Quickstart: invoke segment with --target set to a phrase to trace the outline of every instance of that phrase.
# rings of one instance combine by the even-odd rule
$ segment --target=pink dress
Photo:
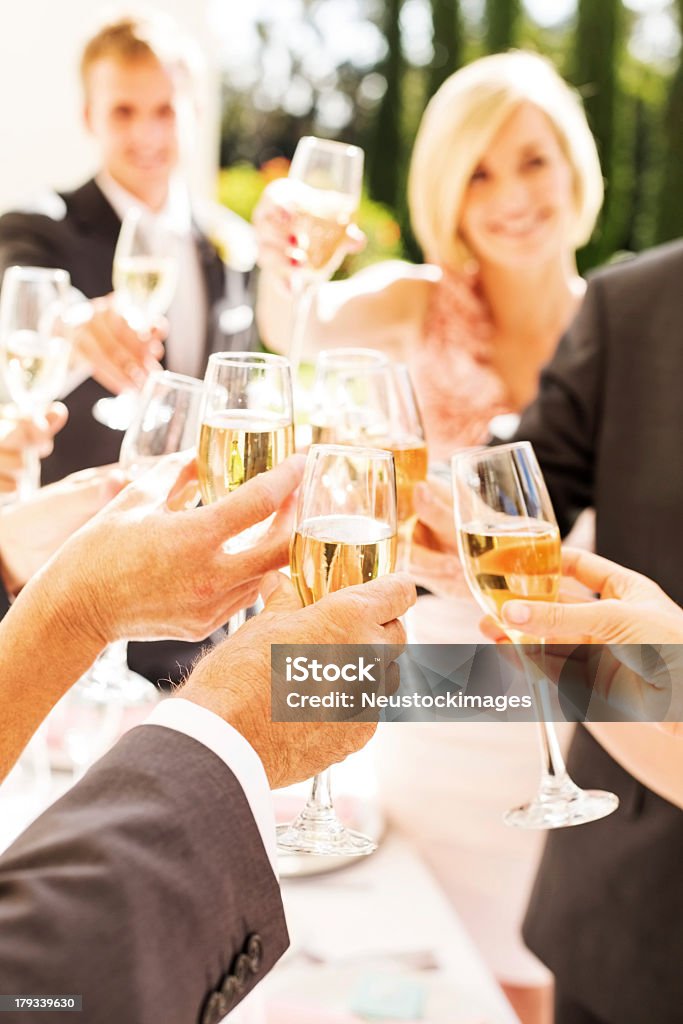
[[[550,973],[525,947],[519,930],[544,837],[541,833],[508,829],[502,822],[503,811],[532,797],[538,784],[539,762],[536,726],[532,723],[419,723],[381,726],[375,745],[380,800],[391,823],[409,836],[434,873],[499,981],[514,985],[531,986],[549,984]],[[427,310],[421,347],[408,363],[425,425],[431,463],[448,458],[457,448],[482,443],[487,439],[489,421],[496,415],[513,411],[501,378],[493,367],[491,344],[478,338],[461,311],[462,278],[446,269]],[[477,627],[481,614],[463,579],[460,595],[452,600],[423,595],[409,615],[410,640],[423,643],[484,642]],[[569,729],[558,727],[563,745],[568,741]]]
[[[492,364],[492,343],[479,337],[464,315],[460,298],[463,287],[463,276],[444,267],[441,281],[434,285],[433,292],[424,320],[422,339],[408,363],[424,422],[431,461],[449,458],[456,448],[482,443],[487,439],[489,421],[495,416],[513,411],[504,383]]]

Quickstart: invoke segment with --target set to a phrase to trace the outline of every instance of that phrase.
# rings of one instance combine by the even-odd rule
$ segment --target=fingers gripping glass
[[[292,578],[303,604],[309,605],[345,587],[364,583],[394,571],[397,537],[395,472],[393,456],[388,451],[329,445],[313,445],[309,450],[299,500],[296,526],[290,550],[290,563]],[[376,846],[369,838],[344,826],[335,813],[331,794],[330,769],[314,778],[311,794],[306,806],[293,823],[278,827],[278,848],[282,853],[356,857],[372,853]]]
[[[452,474],[456,527],[461,560],[469,588],[484,611],[495,618],[517,646],[526,671],[538,718],[541,756],[541,780],[538,793],[531,802],[508,811],[504,819],[507,825],[520,828],[551,829],[597,820],[615,811],[619,799],[610,792],[580,789],[568,775],[553,724],[548,719],[549,685],[538,665],[523,655],[525,638],[537,645],[540,638],[528,638],[502,623],[502,606],[509,599],[556,601],[561,577],[561,553],[560,536],[547,489],[531,445],[525,441],[491,448],[480,448],[453,456]]]

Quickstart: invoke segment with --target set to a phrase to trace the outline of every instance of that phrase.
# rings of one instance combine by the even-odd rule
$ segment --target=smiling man
[[[111,293],[113,257],[122,219],[133,205],[143,208],[151,224],[159,223],[177,244],[178,283],[169,312],[165,362],[170,370],[201,376],[216,335],[217,318],[226,293],[226,270],[206,231],[213,236],[238,233],[248,249],[252,231],[244,221],[219,206],[192,201],[182,172],[183,156],[190,148],[198,111],[198,82],[202,72],[202,58],[196,46],[166,14],[122,18],[102,26],[84,48],[80,68],[83,89],[85,126],[99,149],[100,169],[95,177],[70,193],[49,193],[29,208],[10,212],[0,218],[0,274],[12,264],[64,267],[70,274],[74,286],[90,300],[90,319],[76,330],[76,349],[82,360],[93,377],[76,387],[67,399],[71,418],[45,468],[46,483],[84,467],[116,461],[122,436],[92,421],[92,404],[109,393],[138,387],[164,354],[165,323],[149,337],[139,337],[116,311]]]
[[[197,113],[198,80],[202,71],[202,58],[195,45],[166,14],[141,17],[126,17],[102,26],[84,48],[81,63],[85,125],[99,148],[100,168],[95,177],[70,193],[49,193],[29,209],[11,211],[0,218],[0,273],[13,264],[60,267],[69,271],[73,285],[89,300],[89,318],[75,330],[75,346],[83,367],[78,384],[65,399],[69,412],[68,424],[56,440],[54,452],[43,464],[43,480],[48,483],[80,469],[115,462],[118,458],[122,434],[93,420],[92,407],[101,397],[139,386],[161,358],[170,370],[202,377],[210,350],[220,345],[219,318],[227,297],[227,282],[242,287],[241,275],[227,270],[206,232],[240,239],[240,256],[251,242],[251,227],[222,207],[193,201],[182,173],[183,155],[189,146]],[[149,338],[138,336],[116,311],[112,293],[112,265],[122,219],[132,206],[142,207],[152,224],[158,224],[174,237],[178,284],[168,314],[168,334],[164,353],[165,324]],[[164,643],[131,646],[130,665],[151,679],[178,678],[198,653],[195,644]]]

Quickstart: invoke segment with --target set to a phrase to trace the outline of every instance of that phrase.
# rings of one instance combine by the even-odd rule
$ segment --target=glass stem
[[[545,670],[545,645],[542,641],[534,645],[540,649],[539,665],[525,659],[525,664],[529,666],[527,677],[536,708],[539,733],[541,764],[541,792],[550,793],[564,786],[568,778],[564,760],[552,718],[548,679]]]
[[[291,371],[293,383],[297,380],[298,371],[304,351],[304,344],[308,318],[317,289],[316,283],[299,280],[293,284],[292,315],[290,333],[290,341],[288,357],[291,365]]]

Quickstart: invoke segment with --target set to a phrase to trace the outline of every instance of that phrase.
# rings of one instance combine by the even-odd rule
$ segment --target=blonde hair
[[[176,22],[167,14],[152,9],[120,15],[114,19],[104,22],[86,44],[82,53],[80,64],[81,81],[87,96],[89,73],[94,64],[105,59],[112,59],[126,64],[153,60],[182,76],[190,86],[197,86],[203,76],[204,64],[198,45],[182,31]]]
[[[462,267],[471,256],[459,231],[459,220],[463,199],[472,174],[499,129],[512,112],[523,102],[530,102],[547,115],[556,133],[560,147],[572,170],[575,212],[571,242],[576,249],[590,239],[603,199],[603,180],[596,146],[578,96],[563,80],[549,61],[535,54],[517,51],[484,57],[459,70],[447,79],[430,101],[420,124],[412,154],[408,183],[408,199],[413,229],[427,259],[443,265]]]

